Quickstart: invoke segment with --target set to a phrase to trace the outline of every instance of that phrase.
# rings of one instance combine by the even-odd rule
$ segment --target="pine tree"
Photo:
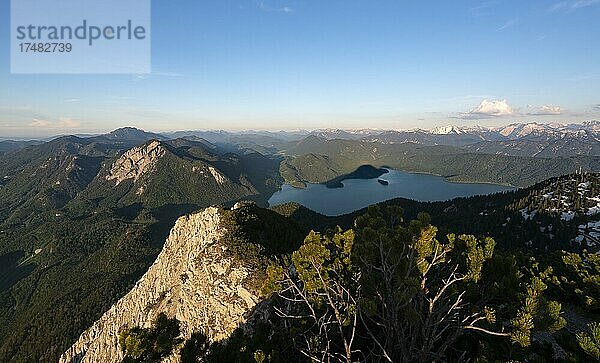
[[[578,342],[580,346],[588,355],[597,360],[600,361],[600,323],[595,322],[587,325],[590,331],[590,334],[582,332],[576,336]]]

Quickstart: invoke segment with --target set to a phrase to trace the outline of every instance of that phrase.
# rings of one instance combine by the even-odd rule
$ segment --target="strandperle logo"
[[[146,39],[146,29],[142,26],[134,26],[132,20],[128,20],[127,25],[117,26],[108,26],[102,27],[93,25],[89,25],[87,20],[83,20],[82,25],[74,28],[71,26],[41,26],[39,25],[17,26],[16,31],[18,40],[38,41],[42,40],[63,41],[71,40],[75,39],[88,41],[89,46],[92,46],[94,42],[101,39],[106,40],[120,40],[124,39],[131,40],[135,39],[140,40]]]
[[[121,74],[125,73],[138,74],[150,73],[150,0],[11,0],[11,73],[110,73]]]

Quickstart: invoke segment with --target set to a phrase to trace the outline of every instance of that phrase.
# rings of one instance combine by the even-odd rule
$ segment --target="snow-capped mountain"
[[[494,133],[506,139],[517,139],[529,136],[549,135],[554,137],[559,136],[579,136],[600,133],[600,121],[587,121],[580,124],[569,124],[553,123],[547,124],[534,122],[528,123],[516,123],[498,127],[472,126],[464,126],[448,125],[425,130],[419,130],[434,135],[448,135]]]
[[[381,130],[371,129],[342,129],[330,128],[328,129],[320,129],[314,130],[308,134],[310,135],[317,136],[317,137],[327,139],[352,139],[356,140],[378,134],[382,132]]]
[[[471,126],[462,127],[453,125],[438,127],[432,129],[392,130],[371,134],[362,138],[360,140],[393,144],[398,143],[414,143],[426,145],[443,145],[463,147],[470,151],[479,153],[534,157],[567,157],[577,155],[600,156],[600,121],[589,121],[581,124],[566,124],[518,123],[497,127]]]
[[[508,139],[516,139],[533,136],[537,137],[542,136],[558,137],[560,138],[569,136],[572,137],[582,137],[591,136],[595,134],[597,137],[600,133],[600,121],[589,121],[581,124],[559,124],[555,123],[551,124],[529,123],[523,124],[513,124],[495,129],[499,134]]]
[[[443,126],[434,128],[429,131],[432,134],[439,135],[460,134],[464,133],[464,131],[460,128],[453,125],[446,125],[448,126]]]

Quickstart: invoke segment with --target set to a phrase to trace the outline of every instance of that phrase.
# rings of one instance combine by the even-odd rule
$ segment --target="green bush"
[[[175,318],[169,319],[164,313],[160,313],[154,322],[151,328],[143,328],[135,327],[124,330],[119,334],[119,343],[125,355],[124,362],[158,362],[172,353],[175,347],[184,341],[179,337],[180,333],[180,323]]]

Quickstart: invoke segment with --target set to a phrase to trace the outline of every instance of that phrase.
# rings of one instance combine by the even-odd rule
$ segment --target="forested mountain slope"
[[[412,143],[394,144],[384,144],[376,142],[366,142],[347,140],[325,140],[312,136],[292,145],[283,152],[287,157],[281,166],[281,174],[287,182],[298,186],[305,182],[322,183],[348,173],[365,164],[373,165],[377,167],[386,166],[405,171],[431,173],[444,176],[452,181],[509,184],[522,187],[527,186],[551,177],[571,173],[579,170],[588,171],[600,171],[600,156],[574,156],[566,158],[537,158],[503,155],[496,155],[468,152],[460,148],[448,146],[424,146]]]
[[[152,140],[126,150],[122,141],[110,142],[103,137],[85,138],[68,137],[24,149],[0,159],[3,172],[9,176],[1,187],[0,258],[2,269],[0,285],[0,361],[55,360],[82,330],[90,324],[115,301],[126,293],[154,260],[175,220],[183,214],[214,204],[231,204],[240,199],[255,199],[262,204],[282,183],[278,173],[279,159],[252,153],[238,155],[222,153],[200,142],[185,140],[162,141]]]

